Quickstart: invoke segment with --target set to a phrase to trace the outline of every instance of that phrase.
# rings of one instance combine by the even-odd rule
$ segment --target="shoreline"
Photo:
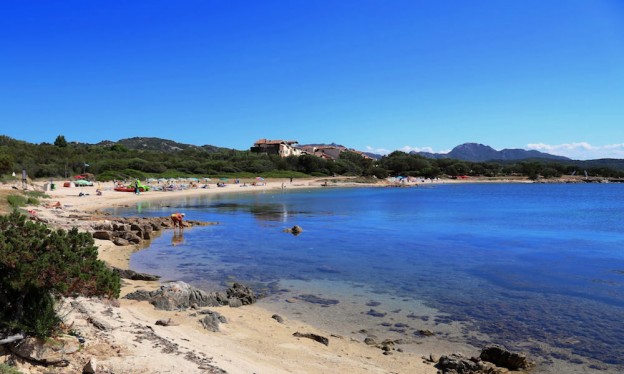
[[[221,325],[221,332],[213,333],[203,329],[194,310],[172,312],[157,310],[149,303],[123,299],[124,295],[138,289],[154,290],[160,286],[160,282],[132,281],[123,279],[118,308],[102,301],[80,298],[76,301],[89,311],[87,319],[74,311],[67,315],[74,326],[82,326],[81,333],[87,340],[85,347],[75,359],[79,367],[95,357],[99,368],[117,373],[171,373],[184,372],[208,373],[225,371],[231,373],[315,373],[338,372],[363,373],[437,373],[432,363],[424,361],[421,355],[405,352],[386,355],[378,348],[313,327],[296,319],[284,318],[284,323],[278,323],[272,318],[273,312],[257,303],[239,308],[221,307],[211,309],[223,315],[229,322]],[[49,221],[51,226],[65,229],[76,226],[84,230],[86,222],[107,218],[100,210],[114,206],[126,206],[137,202],[188,197],[210,194],[279,191],[283,182],[287,189],[321,188],[322,179],[289,182],[280,180],[267,182],[264,186],[242,188],[237,185],[229,185],[224,188],[195,189],[166,192],[153,191],[138,195],[104,189],[100,197],[94,192],[98,186],[62,188],[46,192],[50,196],[49,203],[61,202],[62,209],[39,207],[32,209],[35,216]],[[111,266],[128,269],[131,254],[138,250],[137,246],[119,247],[109,241],[94,239],[99,253],[98,257]],[[331,340],[328,346],[303,338],[293,336],[294,332],[311,333],[327,337]],[[86,320],[96,318],[111,327],[109,331],[95,331]],[[26,373],[40,373],[39,367],[25,363],[19,369]],[[146,332],[161,344],[137,343]],[[170,319],[175,322],[175,326],[154,326],[155,320]],[[342,187],[373,186],[346,182],[337,184]],[[177,348],[164,355],[163,347],[173,343]],[[191,356],[201,357],[192,361]]]
[[[398,352],[387,356],[378,348],[364,344],[364,336],[336,337],[336,330],[318,329],[316,323],[303,323],[294,312],[287,317],[285,324],[277,324],[271,317],[275,309],[268,306],[271,300],[240,308],[221,307],[212,309],[224,315],[230,323],[221,325],[223,331],[216,333],[204,331],[193,315],[195,311],[169,312],[156,310],[149,303],[120,299],[118,308],[114,308],[116,316],[125,323],[108,319],[108,324],[117,324],[107,339],[109,346],[123,347],[117,357],[98,357],[99,362],[115,372],[178,372],[183,366],[187,372],[209,372],[178,354],[163,356],[165,362],[146,358],[163,354],[157,348],[134,343],[137,336],[134,325],[149,326],[156,335],[169,342],[174,342],[188,352],[199,352],[211,356],[211,366],[233,373],[269,373],[292,372],[317,373],[343,371],[358,373],[391,372],[435,373],[437,369],[424,358],[434,353],[438,356],[456,351],[444,350],[444,345],[432,346],[429,341],[421,347],[429,350]],[[65,188],[47,192],[51,197],[50,203],[61,202],[63,209],[38,207],[34,209],[36,216],[53,221],[52,226],[66,228],[84,225],[93,220],[105,220],[109,216],[99,210],[115,206],[129,206],[141,201],[166,200],[210,194],[228,194],[273,191],[281,191],[281,183],[286,183],[286,189],[299,189],[322,188],[323,180],[312,179],[291,183],[280,180],[267,182],[264,186],[241,188],[234,184],[223,188],[195,189],[165,192],[155,191],[138,195],[105,189],[102,197],[95,194],[97,186]],[[113,266],[127,270],[131,254],[141,249],[135,246],[118,247],[111,242],[95,239],[100,259]],[[123,280],[121,296],[138,289],[152,290],[159,287],[160,282],[131,281]],[[314,342],[291,336],[295,332],[310,332],[330,338],[331,344],[327,348]],[[534,183],[526,180],[445,180],[425,185],[464,183]],[[82,305],[103,316],[107,306],[98,301],[81,300]],[[345,183],[333,184],[329,187],[385,187],[381,184]],[[154,326],[154,320],[171,318],[178,326],[163,327]],[[461,350],[465,353],[474,354],[474,350]],[[77,196],[81,191],[85,196]]]

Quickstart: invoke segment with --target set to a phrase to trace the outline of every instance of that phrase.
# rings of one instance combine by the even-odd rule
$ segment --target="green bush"
[[[13,367],[3,363],[0,363],[0,374],[22,374],[20,371]]]
[[[68,231],[62,230],[52,230],[43,224],[30,221],[25,216],[15,211],[8,215],[0,216],[0,294],[0,331],[12,333],[19,332],[42,337],[53,335],[61,321],[55,311],[55,300],[63,296],[95,296],[118,297],[120,289],[120,277],[105,266],[104,262],[97,259],[97,249],[91,236],[74,228]]]
[[[28,197],[37,198],[49,198],[51,197],[43,192],[37,191],[27,191],[26,194]]]
[[[26,205],[27,201],[26,197],[19,195],[11,195],[7,196],[7,201],[11,207],[16,208],[22,207]]]

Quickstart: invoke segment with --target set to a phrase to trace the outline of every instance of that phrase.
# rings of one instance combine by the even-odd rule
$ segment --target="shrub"
[[[22,374],[20,371],[13,367],[3,363],[0,363],[0,374]]]
[[[25,206],[27,202],[27,200],[24,196],[18,195],[11,195],[7,196],[7,201],[11,207],[16,208]]]
[[[97,249],[91,236],[87,232],[79,233],[76,227],[68,231],[62,230],[52,230],[40,223],[32,222],[15,210],[10,215],[0,216],[0,292],[0,331],[11,332],[23,332],[30,335],[45,337],[54,334],[61,320],[54,311],[55,300],[63,296],[97,296],[118,297],[120,289],[120,281],[119,276],[106,267],[104,263],[97,259]]]
[[[43,192],[37,191],[27,191],[26,194],[28,197],[37,198],[49,198],[51,197]]]

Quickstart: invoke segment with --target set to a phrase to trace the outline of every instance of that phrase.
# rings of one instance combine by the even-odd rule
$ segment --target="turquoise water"
[[[144,216],[162,216],[174,211],[184,211],[189,220],[219,221],[220,225],[187,229],[181,239],[167,231],[148,248],[132,255],[132,269],[163,275],[167,279],[180,279],[204,288],[214,288],[234,279],[250,284],[277,304],[289,295],[289,287],[331,284],[320,297],[330,295],[344,306],[349,305],[353,311],[354,325],[375,322],[376,327],[415,338],[415,321],[424,321],[434,332],[457,323],[463,324],[462,343],[479,347],[488,342],[497,342],[529,352],[547,365],[555,361],[563,361],[587,370],[594,368],[618,372],[624,367],[624,243],[624,184],[461,184],[421,186],[416,188],[368,188],[300,190],[287,192],[204,196],[174,201],[144,202],[130,209],[114,211],[119,215],[132,213]],[[358,294],[341,294],[335,284],[349,284],[360,290]],[[304,228],[302,235],[294,236],[281,231],[296,224]],[[428,316],[416,313],[421,302],[438,313]],[[391,311],[390,300],[400,301],[401,306]],[[387,313],[384,317],[372,318],[370,311]],[[450,333],[439,333],[443,337],[458,338]]]

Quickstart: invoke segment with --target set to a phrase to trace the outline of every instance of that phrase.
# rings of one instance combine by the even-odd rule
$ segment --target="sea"
[[[186,219],[219,222],[215,225],[187,228],[181,234],[168,230],[152,241],[150,246],[131,255],[130,267],[134,270],[163,276],[163,280],[182,280],[205,290],[223,289],[234,281],[249,285],[262,297],[257,304],[287,318],[298,319],[342,337],[362,341],[367,337],[398,340],[403,352],[447,354],[458,352],[474,356],[488,343],[502,344],[511,350],[524,352],[537,363],[535,373],[624,373],[624,184],[467,183],[463,184],[430,183],[408,188],[327,188],[262,191],[249,187],[248,193],[214,194],[172,199],[163,194],[163,198],[110,211],[118,216],[166,216],[174,212],[186,212]],[[296,224],[304,230],[297,236],[286,231]]]

